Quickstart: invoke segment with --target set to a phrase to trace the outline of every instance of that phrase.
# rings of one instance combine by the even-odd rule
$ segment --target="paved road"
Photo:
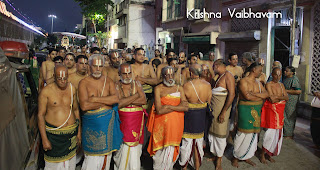
[[[237,169],[242,170],[242,169],[251,170],[320,170],[320,150],[314,147],[310,133],[309,124],[309,120],[302,119],[298,118],[296,125],[295,134],[295,140],[284,139],[280,155],[274,158],[276,162],[265,165],[260,162],[258,158],[258,151],[256,154],[251,160],[256,163],[255,167],[250,166],[250,165],[243,162],[239,162],[239,168],[235,168],[231,165],[232,153],[233,148],[232,145],[228,145],[223,158],[223,166],[222,164],[224,170],[233,170]],[[152,170],[152,158],[145,156],[141,156],[142,166],[141,170]],[[215,168],[214,164],[205,157],[200,170],[211,170]],[[260,141],[257,147],[261,148],[262,139],[264,131],[260,135]],[[177,163],[174,168],[174,170],[181,169]],[[80,166],[76,169],[80,170]],[[190,166],[189,169],[193,169]]]

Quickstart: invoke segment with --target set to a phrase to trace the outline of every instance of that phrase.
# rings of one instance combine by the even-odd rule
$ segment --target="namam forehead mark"
[[[124,72],[122,72],[128,74],[131,73],[131,67],[124,67]]]
[[[264,66],[265,62],[264,59],[260,59],[260,64],[263,64]]]
[[[82,63],[87,64],[88,62],[88,60],[83,58],[82,58],[77,61],[80,63]]]
[[[203,70],[209,69],[207,65],[203,65]]]
[[[60,70],[58,76],[61,78],[65,78],[66,76],[66,71],[64,70]]]
[[[93,61],[93,65],[101,67],[102,65],[102,60],[100,59],[94,59]]]
[[[276,75],[280,76],[281,75],[281,71],[279,70],[277,70],[276,73]]]
[[[73,56],[69,55],[68,56],[67,54],[66,59],[71,60],[73,60]]]
[[[166,73],[167,74],[173,74],[173,68],[172,70],[171,68],[167,70]]]

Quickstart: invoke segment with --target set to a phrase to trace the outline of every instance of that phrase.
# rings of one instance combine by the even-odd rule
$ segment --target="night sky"
[[[23,20],[28,23],[26,19],[16,12],[14,10],[7,2],[7,1],[11,3],[16,9],[18,11],[22,14],[27,17],[27,19],[32,20],[36,26],[39,26],[47,32],[51,33],[51,18],[47,18],[49,14],[54,14],[58,18],[54,19],[53,30],[55,32],[59,32],[63,31],[74,32],[76,24],[82,24],[82,18],[81,9],[79,5],[73,0],[2,0],[6,4],[8,12],[11,12],[19,18]]]

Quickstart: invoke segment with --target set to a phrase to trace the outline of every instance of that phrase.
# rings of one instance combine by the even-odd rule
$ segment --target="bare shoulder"
[[[109,82],[109,84],[115,84],[111,78],[104,76],[102,77],[105,77],[101,79],[103,79],[103,82],[106,78],[106,82]]]
[[[206,87],[210,87],[211,89],[211,84],[205,80],[201,80],[201,85],[205,86]]]
[[[141,87],[141,85],[140,81],[136,80],[135,83],[138,87]]]
[[[160,84],[155,87],[155,91],[158,91],[162,89],[163,88],[163,84]]]
[[[243,78],[242,78],[239,83],[242,85],[246,84],[247,82],[247,77]]]
[[[181,86],[179,86],[179,92],[184,92],[184,88]]]
[[[86,77],[81,80],[80,79],[79,86],[80,88],[80,85],[83,85],[87,83],[88,82],[89,82],[90,77],[88,77],[90,76]]]
[[[53,92],[53,87],[55,83],[52,83],[48,85],[43,88],[40,93],[41,96],[49,96],[49,94]]]

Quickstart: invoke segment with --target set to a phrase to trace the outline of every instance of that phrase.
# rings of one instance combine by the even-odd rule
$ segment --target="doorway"
[[[280,61],[283,67],[283,69],[289,66],[290,44],[290,26],[281,26],[277,27],[273,27],[272,32],[272,45],[273,55],[274,61]]]

